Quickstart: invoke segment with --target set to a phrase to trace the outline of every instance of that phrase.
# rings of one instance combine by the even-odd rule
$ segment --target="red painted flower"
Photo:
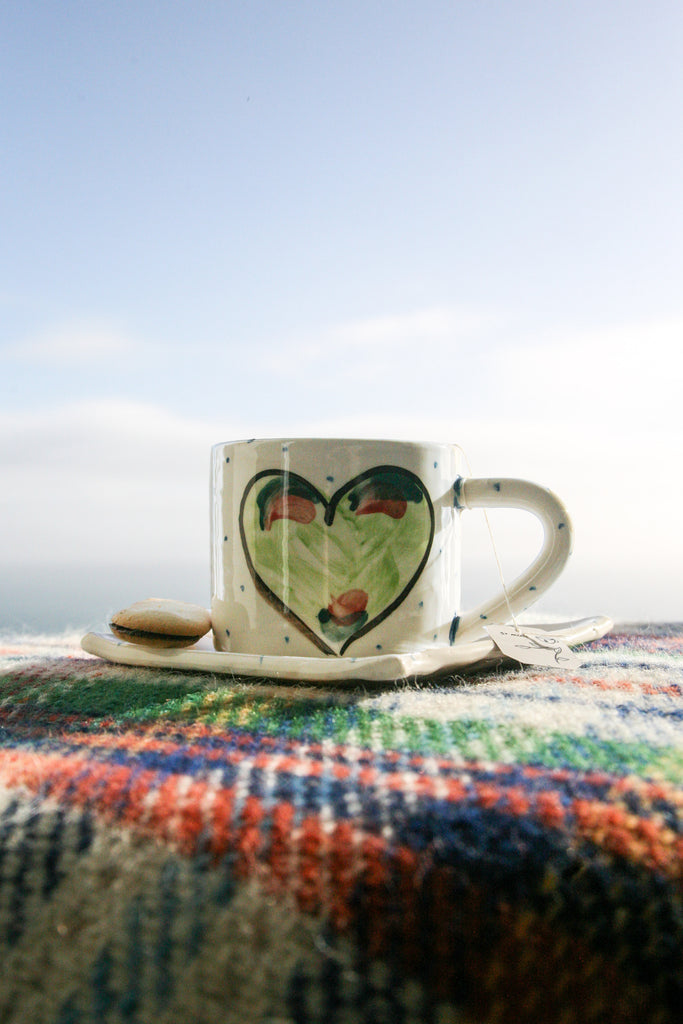
[[[356,515],[364,515],[378,513],[383,513],[395,519],[400,519],[405,515],[407,508],[407,501],[403,500],[397,500],[376,498],[372,496],[368,496],[360,501],[356,509]]]
[[[274,521],[280,519],[289,519],[302,524],[308,524],[314,520],[316,513],[314,503],[308,499],[290,493],[284,492],[274,497],[268,505],[267,514],[264,520],[264,529],[269,531]]]
[[[352,589],[336,597],[332,597],[327,609],[332,619],[339,625],[349,625],[355,622],[366,609],[368,601],[368,594],[360,589]]]

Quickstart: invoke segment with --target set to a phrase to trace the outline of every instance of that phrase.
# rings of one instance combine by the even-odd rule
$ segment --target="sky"
[[[332,0],[8,2],[0,9],[0,537],[0,628],[96,625],[114,606],[151,595],[209,601],[208,478],[210,444],[242,437],[295,436],[389,437],[454,441],[466,448],[474,475],[520,476],[548,485],[567,503],[576,533],[572,562],[538,608],[551,616],[608,614],[617,619],[683,619],[682,441],[683,327],[683,8],[677,0],[551,3],[501,0]],[[479,513],[471,512],[465,527],[465,604],[497,590],[496,562]],[[534,519],[509,511],[491,517],[506,579],[532,560],[540,536]]]

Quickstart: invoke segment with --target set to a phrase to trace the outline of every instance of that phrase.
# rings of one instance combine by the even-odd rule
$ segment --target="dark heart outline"
[[[435,530],[435,516],[432,501],[423,483],[414,473],[401,467],[386,465],[381,465],[365,471],[353,478],[336,491],[329,500],[305,477],[287,470],[275,469],[263,470],[253,476],[246,485],[240,505],[239,518],[240,536],[248,568],[258,590],[285,618],[289,620],[325,654],[341,657],[349,646],[384,620],[402,603],[423,571],[431,551]],[[324,509],[324,522],[331,527],[339,503],[346,494],[364,480],[383,472],[397,472],[413,481],[417,485],[425,500],[430,516],[430,533],[424,554],[415,572],[404,588],[388,606],[344,642],[338,654],[324,641],[271,590],[256,570],[249,552],[243,521],[246,502],[251,490],[259,479],[278,476],[305,484],[319,498]]]

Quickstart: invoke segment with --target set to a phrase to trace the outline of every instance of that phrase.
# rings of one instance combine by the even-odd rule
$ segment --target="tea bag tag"
[[[487,633],[499,649],[505,656],[527,665],[565,669],[572,669],[581,666],[581,660],[567,645],[561,637],[546,630],[535,628],[527,628],[523,626],[493,624],[485,627]]]

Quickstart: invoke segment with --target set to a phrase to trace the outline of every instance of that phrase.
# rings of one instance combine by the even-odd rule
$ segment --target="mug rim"
[[[268,437],[246,438],[220,442],[212,444],[212,450],[229,446],[268,443],[289,443],[311,442],[329,442],[339,444],[390,444],[414,447],[436,446],[459,447],[456,442],[440,440],[424,439],[419,440],[382,437],[371,438],[365,437],[345,437],[316,435],[304,436],[290,436],[284,435],[279,437]]]

